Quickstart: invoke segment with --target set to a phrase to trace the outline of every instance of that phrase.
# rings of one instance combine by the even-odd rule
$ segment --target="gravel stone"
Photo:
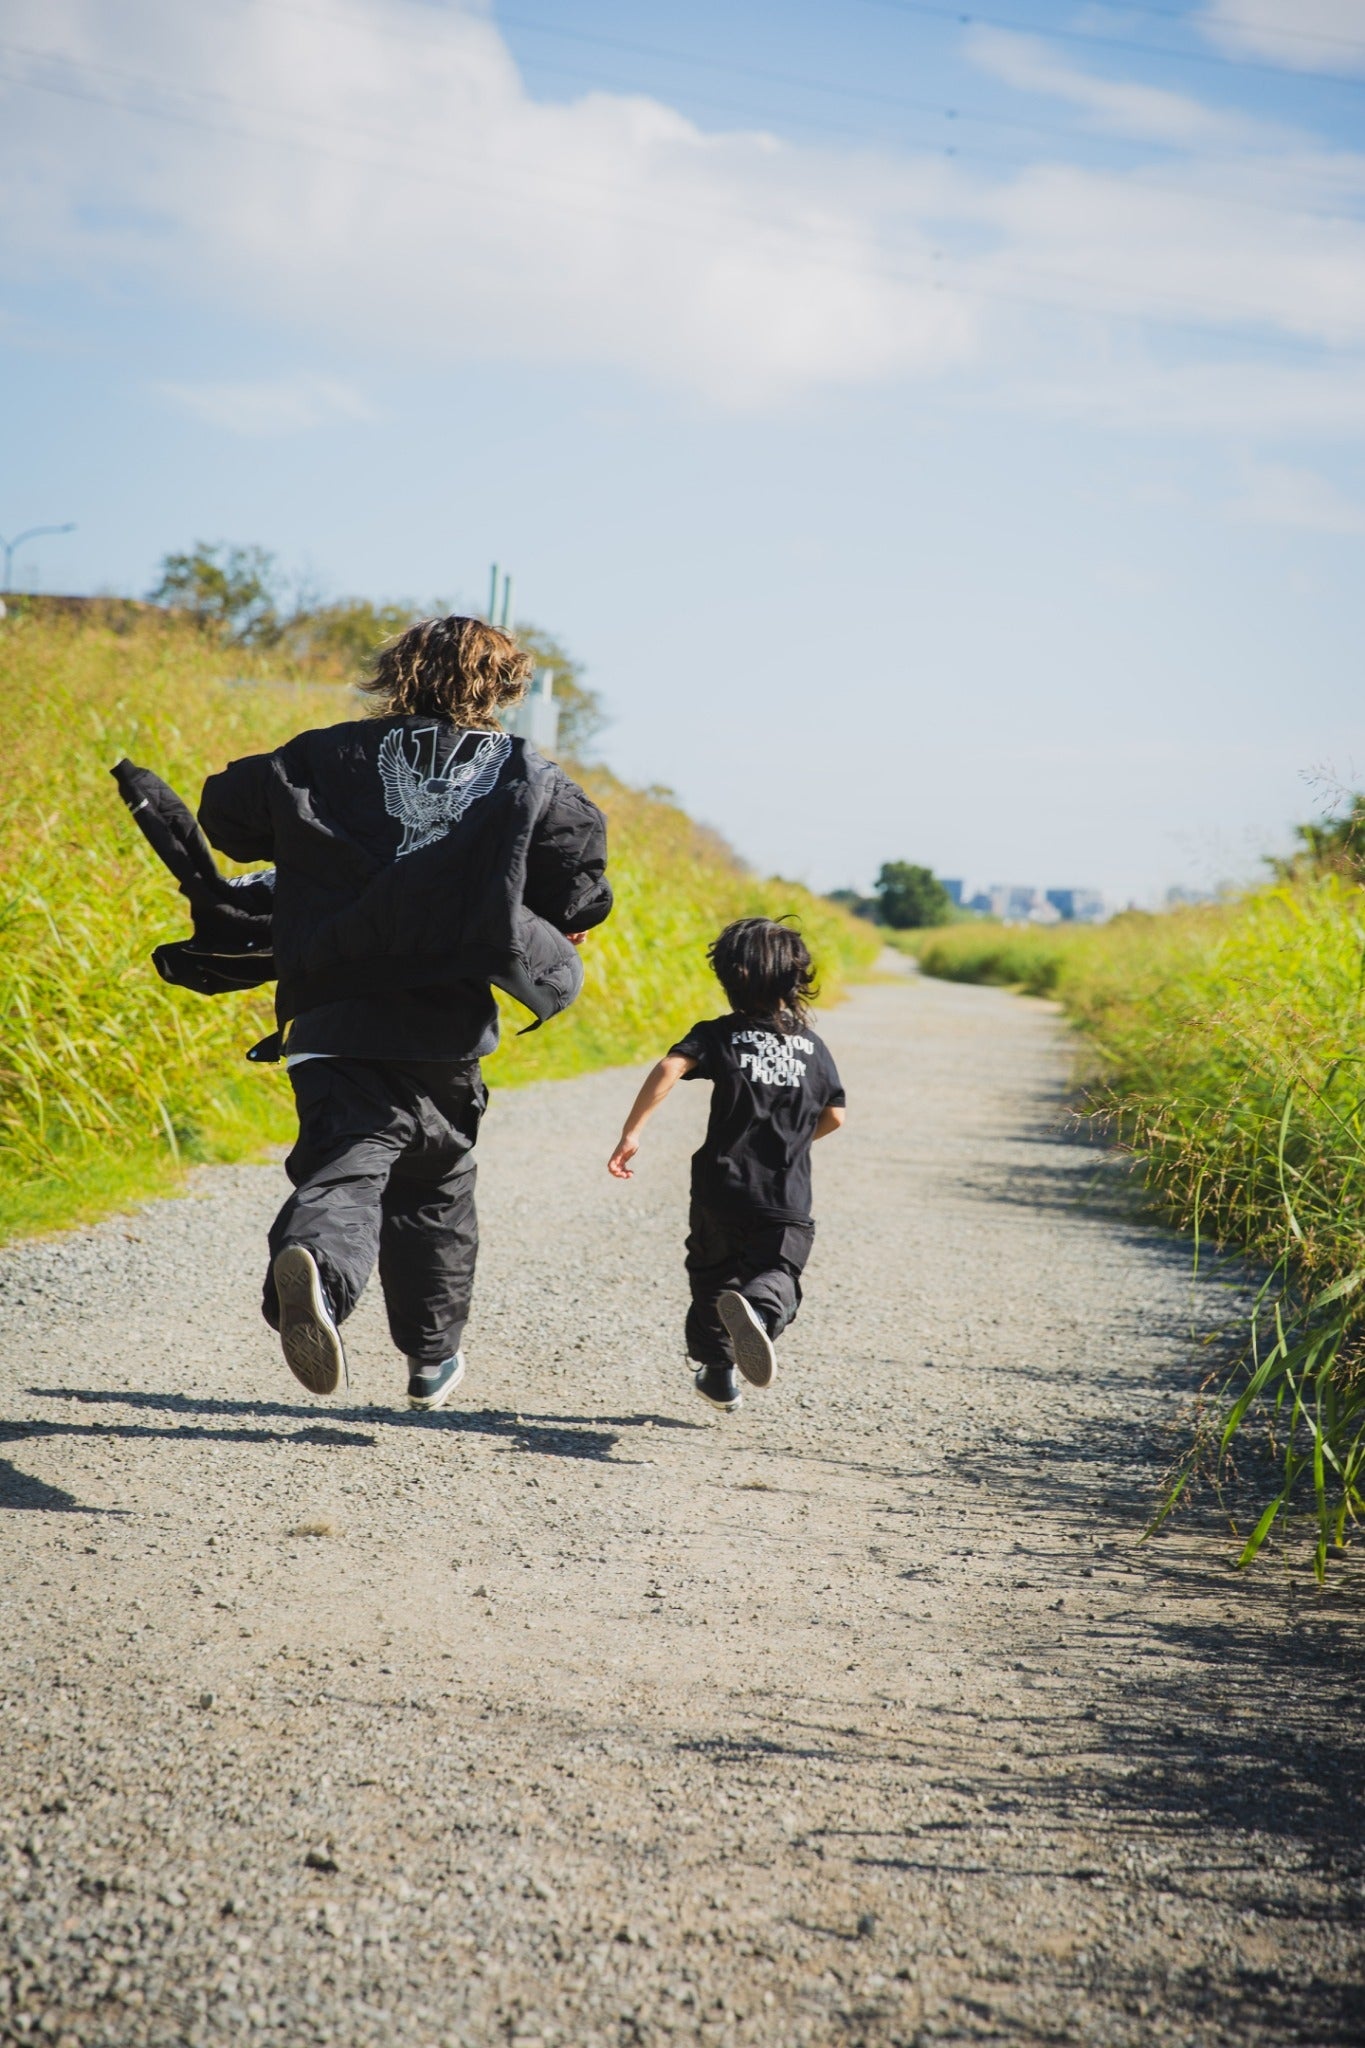
[[[692,2041],[751,2048],[1066,2041],[1088,2048],[1351,2043],[1365,2037],[1359,1597],[1348,1573],[1321,1595],[1274,1565],[1235,1575],[1226,1524],[1200,1509],[1143,1543],[1153,1496],[1238,1285],[1223,1272],[1192,1282],[1189,1247],[1136,1217],[1123,1163],[1066,1135],[1066,1033],[1051,1005],[901,976],[863,989],[824,1023],[850,1091],[849,1127],[816,1151],[818,1234],[802,1316],[780,1346],[776,1385],[727,1418],[701,1407],[680,1349],[687,1161],[705,1114],[704,1089],[681,1089],[651,1128],[634,1184],[613,1184],[604,1165],[638,1075],[621,1071],[494,1096],[479,1149],[484,1252],[460,1408],[413,1416],[373,1289],[347,1329],[353,1388],[329,1404],[302,1395],[257,1314],[265,1227],[285,1185],[277,1166],[202,1171],[180,1198],[0,1256],[0,1744],[7,1796],[0,1806],[0,2041],[138,2048],[276,2038],[293,2048]]]

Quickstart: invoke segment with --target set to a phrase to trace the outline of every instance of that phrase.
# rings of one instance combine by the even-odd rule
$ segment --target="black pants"
[[[715,1307],[722,1291],[736,1290],[749,1301],[774,1339],[792,1322],[802,1299],[800,1276],[811,1253],[815,1227],[812,1221],[767,1223],[725,1218],[694,1201],[691,1208],[686,1263],[692,1298],[685,1325],[686,1355],[701,1365],[734,1365],[733,1348]]]
[[[350,1314],[377,1263],[392,1337],[399,1350],[419,1364],[439,1363],[458,1349],[468,1315],[478,1247],[473,1149],[487,1097],[478,1062],[385,1063],[347,1058],[316,1058],[290,1068],[300,1122],[299,1137],[285,1163],[295,1189],[268,1232],[271,1260],[286,1246],[306,1246],[317,1262],[330,1307],[339,1324]],[[278,1303],[269,1271],[262,1304],[266,1322],[278,1328]]]

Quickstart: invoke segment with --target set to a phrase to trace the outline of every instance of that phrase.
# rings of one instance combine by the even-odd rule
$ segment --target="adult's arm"
[[[273,860],[274,838],[269,802],[271,755],[259,754],[240,758],[206,780],[198,813],[200,825],[212,845],[235,861]]]
[[[562,933],[586,932],[604,921],[612,907],[612,891],[605,877],[607,853],[606,822],[600,810],[577,785],[556,770],[556,785],[535,826],[528,852],[524,901],[528,908]]]

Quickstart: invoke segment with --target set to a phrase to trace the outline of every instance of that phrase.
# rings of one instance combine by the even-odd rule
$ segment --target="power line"
[[[1025,297],[971,281],[957,281],[953,288],[965,296],[1000,300],[1054,311],[1154,321],[1208,333],[1224,332],[1228,323],[1267,325],[1265,308],[1228,305],[1208,312],[1166,295],[1146,294],[1139,304],[1090,304]],[[16,80],[39,90],[120,112],[229,136],[234,139],[299,150],[368,170],[376,170],[431,186],[432,174],[421,167],[371,157],[357,158],[307,139],[236,128],[169,108],[120,105],[103,95],[32,78]],[[965,272],[965,260],[932,252],[938,270],[908,271],[862,260],[856,264],[837,262],[830,257],[831,238],[825,235],[819,255],[806,251],[805,260],[811,267],[859,277],[873,276],[894,284],[944,289],[944,265]],[[564,183],[616,196],[618,188],[600,180],[556,178],[536,180],[522,198],[504,186],[484,187],[503,203],[544,206],[547,202],[568,211],[597,212],[594,207],[564,197]],[[709,212],[729,225],[747,220],[767,234],[789,239],[809,233],[804,227],[736,213],[733,207],[724,205]],[[1014,266],[1014,275],[1041,281],[1090,284],[1091,280],[1068,273]],[[687,218],[661,221],[671,232],[717,245],[711,226],[692,226]],[[633,215],[617,210],[611,224],[658,233],[661,215]],[[226,95],[174,87],[192,97],[213,100],[238,112],[259,113]],[[155,89],[158,83],[110,66],[86,66]],[[324,123],[377,142],[389,139],[343,123]],[[1166,313],[1152,311],[1153,305],[1165,305]],[[1283,337],[1275,345],[1282,349],[1289,343]]]
[[[960,122],[1075,143],[1076,130],[1050,124],[867,90],[668,49],[663,47],[540,22],[527,17],[503,14],[500,20],[555,37],[669,61],[684,62],[696,68],[806,90],[956,123]],[[326,24],[372,30],[374,18],[297,4],[299,0],[270,0],[271,10]],[[1304,217],[1307,207],[1221,194],[1205,195],[1206,201],[1225,206]],[[395,31],[409,39],[435,48],[446,39],[423,29],[385,25],[385,35]],[[543,69],[597,83],[599,75],[537,60]],[[797,116],[806,125],[833,133],[861,135],[862,131]],[[944,154],[989,162],[1003,159],[955,145]],[[1128,172],[1127,182],[1145,184],[1158,191],[1167,189],[1155,180],[1143,180]],[[745,107],[712,102],[720,111],[748,112]],[[1339,192],[1341,178],[1325,177],[1322,184]],[[1315,215],[1319,218],[1354,218],[1350,215]],[[1083,137],[1079,139],[1098,142],[1107,138]]]
[[[255,106],[218,91],[155,78],[92,59],[79,60],[31,46],[0,40],[0,49],[43,62],[56,61],[78,71],[94,72],[145,90],[176,95],[226,108],[229,112],[288,123],[292,117],[276,108]],[[1314,213],[1307,204],[1287,204],[1224,193],[1200,192],[1200,203],[1278,214],[1297,219],[1309,218],[1349,225],[1359,225],[1359,216],[1348,212]],[[305,116],[308,124],[385,146],[394,141],[393,133],[330,116]],[[1146,178],[1132,171],[1111,171],[1106,168],[1098,174],[1120,179],[1125,190],[1136,185],[1162,196],[1171,196],[1170,184],[1160,177]],[[941,152],[950,162],[966,157],[1018,168],[1016,160],[954,144]],[[1039,124],[1003,123],[1049,139],[1076,140],[1072,132]],[[149,118],[174,119],[192,127],[194,123],[163,109],[126,109],[146,113]],[[57,92],[64,90],[50,82],[27,76],[16,81],[44,91]],[[222,128],[223,133],[249,139],[284,141],[288,138],[255,136],[243,131]],[[1334,191],[1340,190],[1341,178],[1324,175],[1321,182]],[[955,118],[955,110],[938,108],[924,102],[926,110]],[[118,103],[95,94],[90,101],[113,109]],[[614,189],[600,180],[590,182],[595,190]],[[321,19],[325,18],[312,9],[291,9]],[[1299,168],[1294,175],[1302,180],[1306,174]],[[991,116],[970,117],[990,123]],[[1319,174],[1308,173],[1316,183]],[[67,89],[66,96],[77,97]]]
[[[775,84],[860,103],[925,112],[1044,132],[1037,124],[905,99],[898,95],[728,61],[660,45],[616,37],[504,11],[494,16],[494,22],[559,39]],[[1083,42],[1099,47],[1201,62],[1233,69],[1283,74],[1279,67],[1224,57],[1209,51],[1179,51],[1077,30],[1062,30],[1050,24],[1021,23],[935,4],[930,0],[862,0],[862,4],[947,20],[961,26],[983,25]],[[272,10],[326,23],[372,30],[373,18],[298,5],[296,0],[268,0]],[[444,39],[426,30],[386,23],[385,32],[431,45]],[[1329,74],[1299,72],[1298,77],[1319,77],[1352,87],[1364,83]],[[1189,19],[1172,11],[1138,8],[1161,18]]]
[[[1324,31],[1302,30],[1251,22],[1244,17],[1225,20],[1212,25],[1233,29],[1253,30],[1258,34],[1269,35],[1277,39],[1299,41],[1315,45],[1329,45],[1365,55],[1365,41],[1343,37]],[[1188,25],[1192,18],[1188,9],[1154,5],[1148,0],[1126,0],[1123,11]]]
[[[1088,47],[1122,51],[1184,63],[1270,75],[1283,80],[1284,66],[1202,50],[1173,48],[1076,28],[1060,28],[1057,24],[1015,19],[941,4],[936,0],[860,0],[860,4],[878,7],[897,14],[945,20],[961,27],[983,26],[1081,44]],[[1332,72],[1295,69],[1296,78],[1312,78],[1353,90],[1365,89],[1365,80],[1348,78]]]
[[[1284,203],[1225,192],[1200,192],[1201,204],[1290,218],[1358,224],[1361,216],[1342,210],[1321,210],[1329,202]],[[983,149],[971,143],[941,142],[933,137],[911,138],[902,135],[896,139],[902,148],[940,156],[952,163],[988,164],[1017,171],[1037,167],[1038,159]],[[1006,127],[1052,142],[1089,143],[1098,148],[1114,139],[1043,123],[1024,123],[925,104],[923,111],[949,121],[970,121],[978,125]],[[772,117],[813,133],[855,138],[872,148],[865,128],[800,115],[766,117],[740,102],[688,95],[688,104],[757,121]],[[1169,197],[1173,187],[1165,178],[1104,166],[1099,173],[1121,179],[1125,189],[1138,188]],[[538,60],[538,69],[554,74],[601,84],[598,73]],[[1322,184],[1339,194],[1342,178],[1324,175]],[[1068,162],[1066,168],[1094,172],[1097,167]],[[1318,182],[1318,175],[1299,169],[1294,176]],[[1364,165],[1358,183],[1365,182]]]
[[[1101,142],[1109,138],[1082,136],[1073,128],[877,92],[750,66],[737,66],[723,60],[504,14],[500,20],[554,36],[633,54],[686,63],[698,69],[816,92],[952,122],[997,128],[1050,140]],[[269,0],[273,10],[334,26],[343,25],[367,31],[373,29],[373,18],[301,5],[295,0]],[[1311,211],[1306,207],[1220,194],[1207,196],[1216,204],[1262,212],[1280,212],[1299,218]],[[542,69],[599,84],[598,74],[536,60]],[[403,37],[433,47],[446,41],[442,36],[403,25]],[[833,133],[862,135],[862,131],[797,115],[806,126]],[[955,145],[944,154],[989,162],[1003,159]],[[1333,193],[1340,192],[1341,178],[1324,175],[1320,183]],[[1152,190],[1166,190],[1157,180],[1144,180],[1128,172],[1128,182],[1148,184]],[[745,115],[749,110],[712,101],[711,106]],[[1324,214],[1311,217],[1351,219],[1355,216]],[[1315,183],[1319,174],[1308,173]]]
[[[973,121],[1042,135],[1057,132],[1040,123],[999,115],[989,115],[942,104],[746,65],[737,65],[721,59],[503,14],[497,20],[540,34],[628,54],[674,62],[728,76],[784,86],[862,104],[879,105],[890,110],[934,115],[953,121]],[[373,19],[297,4],[295,0],[268,0],[272,10],[332,26],[343,25],[363,30],[373,29]],[[432,46],[445,42],[442,36],[404,26],[401,31],[403,38]],[[537,58],[543,69],[560,69],[568,75],[596,79],[598,75],[552,66]]]

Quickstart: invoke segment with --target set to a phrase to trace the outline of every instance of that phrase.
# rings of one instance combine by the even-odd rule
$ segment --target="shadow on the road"
[[[1357,1674],[1365,1590],[1344,1571],[1319,1595],[1291,1546],[1294,1580],[1266,1560],[1248,1577],[1233,1577],[1229,1511],[1264,1500],[1262,1458],[1249,1452],[1238,1484],[1193,1502],[1165,1531],[1138,1548],[1179,1443],[1170,1420],[1219,1356],[1219,1336],[1204,1348],[1174,1322],[1153,1330],[1144,1389],[1170,1398],[1084,1421],[1069,1413],[1055,1431],[944,1459],[958,1478],[990,1490],[992,1511],[1040,1541],[1027,1564],[1032,1592],[1055,1591],[1058,1602],[1015,1615],[1013,1650],[1073,1691],[1070,1716],[1055,1691],[1039,1706],[1029,1739],[1049,1755],[1047,1771],[1030,1784],[1016,1766],[1007,1789],[1027,1793],[1033,1826],[1043,1834],[1083,1823],[1102,1851],[1106,1836],[1141,1844],[1145,1867],[1124,1878],[1156,1912],[1197,1906],[1207,1894],[1255,1925],[1300,1929],[1282,1970],[1209,1955],[1129,1983],[1105,1982],[1106,1998],[1147,2001],[1168,2023],[1198,2029],[1200,2039],[1300,2041],[1340,2048],[1365,2040],[1365,1969],[1341,1971],[1340,1955],[1365,1947],[1365,1850],[1358,1817],[1365,1806],[1365,1723]],[[1157,1232],[1141,1233],[1145,1257],[1189,1257],[1188,1247]],[[900,1855],[923,1868],[928,1845],[905,1843]],[[1123,1370],[1119,1360],[1095,1367],[1101,1384]],[[1073,1965],[1076,1986],[1100,1987]],[[1129,1384],[1135,1354],[1124,1346]]]
[[[131,1438],[158,1437],[240,1442],[273,1442],[368,1447],[379,1441],[375,1434],[336,1424],[377,1424],[388,1430],[447,1431],[455,1434],[492,1437],[521,1452],[574,1459],[608,1460],[619,1442],[621,1428],[691,1429],[705,1426],[655,1414],[594,1418],[587,1424],[575,1416],[537,1415],[508,1411],[447,1409],[431,1413],[357,1405],[327,1407],[328,1423],[317,1422],[317,1406],[266,1400],[236,1400],[137,1390],[113,1391],[66,1388],[29,1388],[32,1398],[63,1401],[96,1408],[122,1407],[185,1418],[184,1423],[62,1422],[0,1423],[0,1438],[63,1435]],[[272,1429],[212,1420],[237,1416],[306,1424],[302,1429]]]
[[[23,1472],[8,1460],[0,1459],[0,1510],[54,1513],[73,1513],[89,1515],[119,1515],[126,1511],[88,1506],[68,1492]]]
[[[378,1439],[367,1433],[317,1424],[292,1432],[241,1426],[195,1427],[191,1428],[145,1423],[94,1422],[89,1424],[41,1419],[32,1422],[0,1424],[0,1441],[47,1438],[117,1440],[194,1440],[237,1443],[290,1443],[341,1448],[372,1446]]]

